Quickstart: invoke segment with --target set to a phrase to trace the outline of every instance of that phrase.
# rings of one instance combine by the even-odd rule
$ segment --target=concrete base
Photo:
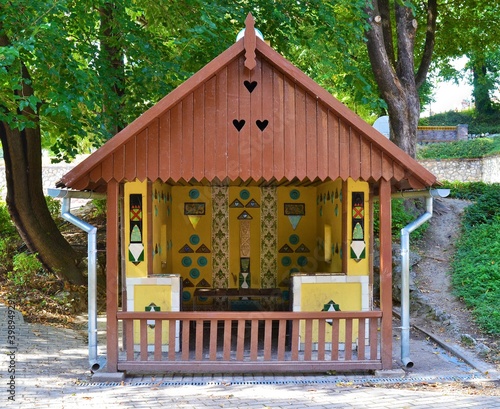
[[[380,370],[376,370],[375,373],[375,377],[380,378],[403,378],[406,374],[404,370],[400,368],[395,368],[397,369]]]
[[[123,372],[95,372],[92,376],[92,382],[120,382],[124,381],[125,377],[125,373]]]

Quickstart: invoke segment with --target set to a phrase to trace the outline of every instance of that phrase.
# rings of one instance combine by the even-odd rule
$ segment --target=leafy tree
[[[460,78],[466,75],[467,71],[471,73],[469,80],[473,87],[473,94],[475,105],[479,115],[487,115],[492,113],[495,108],[492,98],[493,91],[498,87],[500,79],[500,17],[496,3],[482,0],[455,0],[446,2],[441,6],[447,11],[441,14],[439,20],[438,41],[436,45],[436,57],[435,62],[441,76],[446,79]],[[465,66],[466,72],[457,72],[451,65],[451,60],[467,56],[469,63]]]
[[[42,137],[51,144],[52,151],[62,159],[76,155],[81,140],[87,140],[87,146],[96,146],[141,112],[150,104],[168,92],[173,86],[168,73],[173,64],[162,62],[163,44],[138,25],[133,17],[134,2],[125,0],[111,4],[105,1],[101,4],[88,1],[57,1],[1,0],[0,5],[0,98],[0,135],[6,169],[7,203],[10,214],[21,236],[31,251],[38,254],[43,266],[72,283],[82,284],[86,282],[79,264],[77,255],[59,232],[48,211],[42,188],[41,167]]]
[[[395,0],[372,0],[367,7],[368,21],[370,27],[366,32],[368,53],[375,78],[388,109],[391,131],[391,139],[400,147],[414,158],[416,153],[416,134],[420,110],[420,103],[418,90],[425,82],[430,65],[435,40],[437,13],[437,0],[418,2]],[[421,38],[417,35],[418,21],[420,16],[425,16],[425,36],[420,43],[421,49],[416,48],[416,40]]]

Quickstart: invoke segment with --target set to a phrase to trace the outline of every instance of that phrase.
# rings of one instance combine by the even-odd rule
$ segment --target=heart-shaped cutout
[[[243,128],[245,124],[245,120],[240,120],[234,119],[233,121],[233,125],[234,125],[238,132]]]
[[[264,121],[257,120],[256,123],[257,127],[262,131],[264,131],[267,126],[268,126],[269,122],[268,120],[262,120]]]
[[[257,82],[255,81],[250,82],[246,80],[244,81],[244,85],[250,93],[256,88],[257,84]]]

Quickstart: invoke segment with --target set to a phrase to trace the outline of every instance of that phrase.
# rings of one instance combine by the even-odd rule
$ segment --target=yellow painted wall
[[[151,201],[152,233],[152,243],[153,263],[151,271],[154,274],[165,274],[171,271],[171,258],[168,253],[172,254],[169,245],[169,226],[171,222],[170,207],[170,196],[171,190],[170,186],[157,181],[152,184]]]
[[[278,203],[278,222],[277,220],[278,231],[277,250],[279,251],[286,244],[295,252],[289,253],[278,252],[278,258],[277,263],[278,271],[277,282],[280,287],[287,288],[289,280],[290,274],[294,272],[313,272],[318,270],[319,262],[319,258],[316,252],[317,237],[316,224],[316,187],[277,187]],[[284,209],[285,203],[303,203],[305,206],[305,215],[302,216],[295,229],[293,227],[289,217],[284,214]],[[302,244],[306,245],[309,251],[305,253],[298,253],[294,251]]]
[[[211,286],[212,280],[212,253],[200,253],[196,252],[203,244],[211,250],[211,235],[212,213],[211,191],[210,187],[198,186],[194,187],[174,186],[171,188],[172,202],[171,213],[172,221],[172,233],[171,237],[172,243],[172,268],[171,273],[180,274],[183,280],[183,291],[182,300],[187,303],[192,302],[194,290],[201,280],[206,280]],[[197,224],[193,224],[188,216],[184,214],[185,203],[205,203],[205,215],[200,215]],[[186,244],[194,251],[190,253],[179,252]]]
[[[361,296],[362,292],[360,283],[326,283],[316,284],[313,283],[309,284],[302,284],[301,289],[301,311],[322,311],[325,305],[331,300],[338,304],[341,311],[360,311],[362,306]],[[345,341],[345,324],[341,324],[340,329],[340,342]],[[356,340],[358,331],[357,322],[353,323],[353,341]],[[326,339],[331,339],[331,326],[326,326]],[[317,334],[317,323],[315,323],[316,327],[313,328],[313,333]],[[317,337],[312,341],[317,343]],[[301,328],[301,333],[305,330]]]
[[[126,277],[147,277],[148,273],[147,262],[147,257],[149,249],[147,242],[148,233],[147,216],[147,182],[134,181],[125,183],[124,188],[124,212],[125,250],[126,258],[125,263]],[[129,195],[132,194],[142,194],[142,213],[143,217],[142,224],[142,237],[144,248],[144,260],[136,265],[129,261],[128,253],[128,249],[130,242],[130,204]]]
[[[349,247],[351,245],[353,232],[352,217],[352,192],[357,191],[364,192],[364,237],[366,246],[365,254],[365,258],[358,261],[350,257],[350,248],[347,249],[347,275],[369,275],[369,256],[370,252],[368,247],[370,243],[370,227],[369,194],[369,186],[367,182],[355,181],[349,178],[347,181],[348,196],[347,194],[347,242]]]
[[[343,233],[342,228],[342,200],[343,196],[341,179],[334,181],[325,183],[318,186],[316,194],[317,219],[317,251],[319,263],[318,271],[325,272],[342,273],[342,237]],[[328,240],[325,233],[325,225],[329,226],[330,234],[330,245],[331,261],[325,262],[325,244]]]
[[[229,207],[229,269],[228,288],[239,288],[240,258],[240,226],[241,222],[238,218],[245,210],[253,219],[249,220],[250,226],[250,288],[260,288],[260,241],[260,233],[261,229],[260,220],[260,208],[245,208]],[[261,202],[261,190],[257,187],[247,187],[243,188],[237,187],[229,187],[229,206],[237,198],[244,206],[253,198],[260,206]]]
[[[134,285],[134,311],[138,311],[142,312],[145,311],[145,307],[152,303],[160,307],[160,311],[170,311],[172,308],[171,294],[172,290],[170,285]],[[140,343],[140,328],[139,321],[134,321],[134,343]],[[168,344],[168,325],[163,325],[162,332],[163,344]],[[147,329],[148,335],[148,343],[154,343],[154,329],[151,329],[148,325]]]

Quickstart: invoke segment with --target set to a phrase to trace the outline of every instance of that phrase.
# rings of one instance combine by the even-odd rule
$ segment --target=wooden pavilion
[[[62,178],[58,187],[107,193],[107,371],[261,372],[388,369],[392,367],[392,289],[391,195],[398,191],[428,189],[437,182],[433,175],[257,37],[252,16],[247,16],[245,36],[151,108]],[[381,290],[380,309],[373,306],[373,198],[379,200],[380,286]],[[119,338],[123,339],[122,353],[119,347]]]

